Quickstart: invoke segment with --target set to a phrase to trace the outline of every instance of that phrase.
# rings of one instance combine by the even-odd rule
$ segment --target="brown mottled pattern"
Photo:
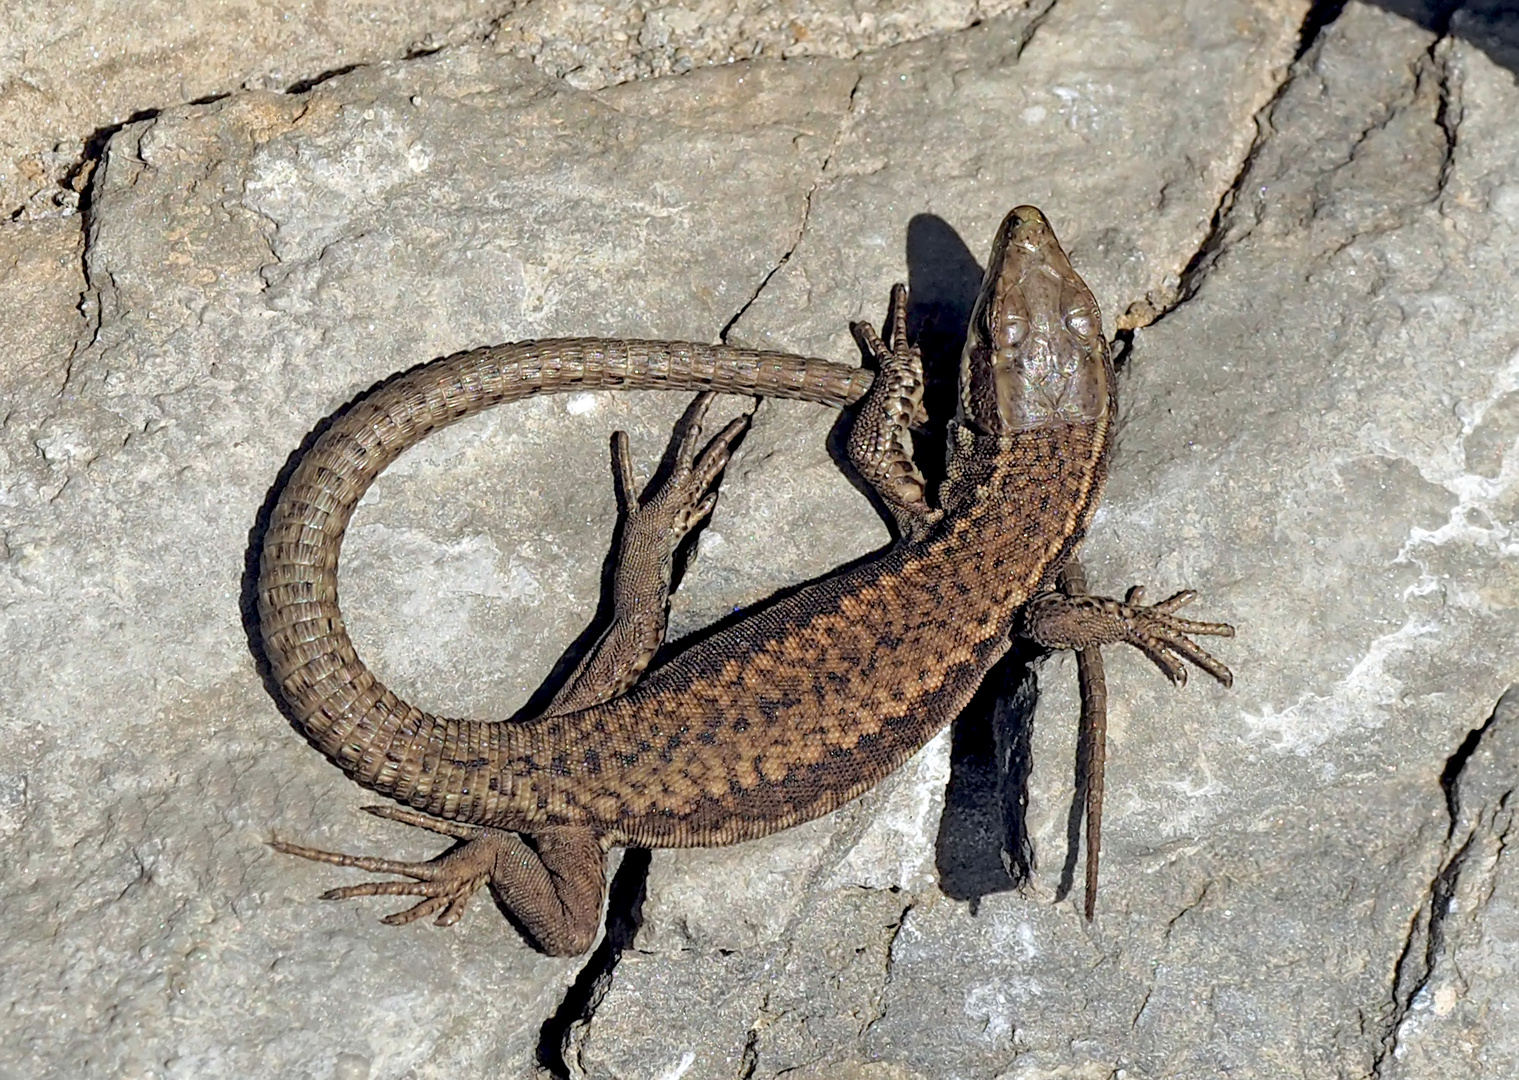
[[[538,772],[514,764],[508,772],[525,777],[518,805],[542,808],[543,821],[592,824],[625,842],[649,846],[709,845],[758,836],[826,813],[881,781],[962,709],[992,664],[1008,650],[1020,607],[1042,579],[1035,553],[1048,538],[1069,535],[1067,516],[1091,488],[1105,424],[1017,436],[977,514],[963,516],[920,543],[900,547],[879,560],[812,584],[655,670],[626,697],[580,714],[509,729],[505,741],[516,763],[554,758],[560,767]],[[1053,456],[1057,463],[1043,515],[1020,502],[1014,515],[994,487],[1015,477],[1020,465]]]

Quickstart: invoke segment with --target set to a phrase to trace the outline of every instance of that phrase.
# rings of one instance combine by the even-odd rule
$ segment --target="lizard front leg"
[[[1188,635],[1234,636],[1234,628],[1228,624],[1190,620],[1174,614],[1197,597],[1193,590],[1183,590],[1154,605],[1143,605],[1144,587],[1133,586],[1122,601],[1104,597],[1048,592],[1032,598],[1024,608],[1022,634],[1047,648],[1081,650],[1126,642],[1140,649],[1175,684],[1182,687],[1187,681],[1186,661],[1198,666],[1225,686],[1232,686],[1231,671]]]
[[[374,881],[328,890],[321,898],[338,900],[369,896],[408,896],[421,898],[414,906],[383,918],[387,925],[402,925],[436,914],[435,924],[448,927],[460,919],[470,896],[485,884],[542,950],[551,955],[574,955],[589,949],[599,927],[605,887],[605,846],[595,829],[566,827],[545,828],[524,837],[510,831],[440,819],[408,808],[379,805],[363,807],[369,813],[452,837],[462,843],[429,861],[411,862],[325,851],[274,839],[270,845],[282,852],[321,862],[413,879],[409,881]],[[614,581],[614,611],[611,623],[553,700],[544,715],[564,715],[622,695],[635,684],[664,640],[674,553],[681,542],[715,508],[716,484],[747,421],[745,416],[731,422],[697,454],[703,422],[714,394],[699,394],[677,426],[673,469],[659,486],[635,491],[625,432],[613,434],[613,460],[620,505],[625,516]]]
[[[899,283],[892,288],[884,343],[868,323],[853,323],[853,331],[878,368],[875,381],[859,407],[851,427],[847,450],[851,463],[893,515],[901,538],[909,541],[921,538],[944,514],[927,501],[925,481],[912,456],[910,426],[927,418],[923,405],[924,382],[920,350],[908,343],[906,328],[907,289]]]

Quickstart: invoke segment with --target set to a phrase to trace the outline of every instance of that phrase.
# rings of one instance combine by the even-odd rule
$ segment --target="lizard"
[[[487,885],[535,946],[552,955],[582,954],[600,930],[610,848],[716,846],[757,838],[828,813],[878,784],[960,712],[1016,634],[1093,657],[1104,644],[1134,643],[1178,684],[1189,661],[1228,685],[1230,671],[1187,635],[1233,635],[1231,626],[1177,617],[1190,591],[1146,607],[1135,590],[1122,602],[1060,586],[1094,515],[1106,479],[1117,407],[1115,375],[1097,304],[1038,208],[1016,207],[998,229],[967,331],[944,475],[934,499],[911,454],[910,427],[924,418],[921,354],[907,339],[907,289],[894,286],[882,335],[865,323],[851,327],[876,370],[728,345],[565,338],[486,347],[431,361],[386,380],[336,416],[300,460],[276,499],[262,543],[256,595],[260,635],[272,678],[298,731],[354,781],[398,803],[365,810],[458,841],[439,857],[418,863],[324,851],[274,839],[278,851],[395,877],[328,890],[324,899],[401,895],[418,901],[383,921],[456,923],[472,893]],[[490,406],[535,394],[600,387],[697,390],[668,479],[636,495],[621,433],[612,440],[624,521],[609,627],[542,714],[521,722],[439,718],[398,698],[358,657],[337,604],[337,570],[344,529],[365,490],[388,464],[431,431]],[[715,391],[857,406],[846,455],[895,521],[895,541],[871,558],[781,595],[646,671],[664,638],[674,548],[712,510],[720,475],[745,422],[734,421],[697,453],[705,405]]]

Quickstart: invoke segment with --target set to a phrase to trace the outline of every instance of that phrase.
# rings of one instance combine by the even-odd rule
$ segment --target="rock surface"
[[[0,1077],[469,1076],[964,1078],[1512,1075],[1519,1062],[1513,820],[1519,584],[1519,137],[1518,32],[1500,6],[1408,12],[1261,0],[1199,5],[1063,0],[1033,5],[829,7],[621,8],[600,45],[582,7],[535,5],[425,55],[359,67],[293,94],[255,88],[125,125],[88,176],[88,233],[55,216],[0,229],[0,318],[9,328],[0,384],[0,824],[9,852],[0,880]],[[269,835],[407,859],[437,852],[436,840],[354,812],[370,800],[299,740],[263,690],[244,628],[250,537],[282,466],[321,417],[390,372],[473,344],[572,333],[732,340],[848,359],[848,320],[879,319],[889,283],[907,276],[929,361],[941,363],[997,218],[1019,201],[1043,206],[1124,339],[1120,452],[1085,559],[1096,590],[1198,588],[1198,610],[1240,628],[1219,650],[1238,681],[1173,691],[1141,657],[1114,652],[1103,896],[1094,926],[1065,892],[1075,705],[1067,659],[1039,667],[1028,824],[1039,866],[1022,893],[1003,874],[987,711],[979,706],[877,791],[824,820],[731,850],[629,853],[616,876],[606,939],[588,959],[544,959],[482,901],[451,931],[379,926],[380,901],[320,904],[315,894],[354,875],[273,854]],[[401,459],[365,498],[344,545],[344,607],[364,654],[399,691],[439,711],[504,718],[523,706],[595,609],[614,512],[606,434],[624,427],[647,476],[685,402],[674,395],[589,393],[527,401],[437,434]],[[676,635],[879,547],[888,533],[829,456],[838,417],[813,406],[724,401],[756,416],[673,607]],[[703,68],[726,53],[788,58]]]
[[[701,0],[656,7],[636,0],[520,0],[500,5],[478,0],[327,0],[312,4],[210,0],[157,0],[148,4],[119,0],[38,0],[8,4],[0,31],[0,217],[46,215],[56,207],[72,208],[87,183],[97,145],[123,124],[173,104],[215,98],[242,90],[296,90],[360,65],[485,41],[585,90],[742,59],[812,56],[851,57],[860,52],[962,27],[1022,6],[1019,0]]]

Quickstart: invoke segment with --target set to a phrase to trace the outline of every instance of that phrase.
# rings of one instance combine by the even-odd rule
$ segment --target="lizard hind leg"
[[[924,383],[920,350],[907,341],[906,323],[907,293],[904,285],[893,286],[884,342],[867,322],[851,325],[863,348],[878,367],[877,378],[854,416],[847,448],[851,463],[893,515],[900,535],[910,541],[922,537],[942,516],[942,511],[931,507],[926,496],[926,483],[913,458],[910,428],[927,420],[923,405]]]
[[[321,899],[338,900],[369,896],[402,896],[419,898],[413,906],[382,918],[386,925],[404,925],[436,914],[435,924],[449,927],[460,919],[471,896],[484,884],[542,951],[551,955],[576,955],[587,951],[594,940],[600,923],[605,886],[605,853],[599,837],[589,828],[555,828],[533,833],[532,845],[511,831],[442,820],[401,806],[367,806],[362,809],[377,816],[427,829],[463,842],[456,847],[427,861],[410,862],[324,851],[277,840],[269,841],[276,850],[311,860],[412,879],[408,881],[373,881],[327,890]]]
[[[661,482],[649,484],[641,494],[636,491],[625,432],[613,433],[613,462],[619,505],[624,517],[613,578],[611,621],[543,712],[547,716],[566,715],[621,696],[636,684],[664,641],[675,554],[685,536],[710,515],[715,506],[719,481],[737,442],[749,425],[748,415],[733,420],[701,448],[702,425],[715,394],[706,391],[696,397],[675,429],[671,469]]]

